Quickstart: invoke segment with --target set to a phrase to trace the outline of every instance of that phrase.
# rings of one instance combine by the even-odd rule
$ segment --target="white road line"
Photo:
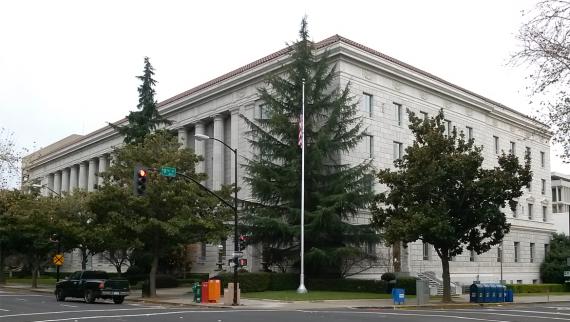
[[[74,313],[97,312],[107,312],[122,311],[145,310],[150,310],[155,309],[157,308],[152,308],[142,307],[144,308],[120,309],[102,309],[80,310],[57,311],[44,312],[22,313],[18,314],[4,315],[0,315],[0,319],[6,317],[30,316],[40,315],[59,314]]]
[[[378,312],[358,312],[350,311],[352,312],[338,311],[327,311],[313,310],[315,311],[309,310],[298,310],[299,312],[316,313],[346,314],[350,314],[357,315],[355,314],[367,315],[365,314],[374,315],[384,315],[407,316],[432,317],[447,318],[452,319],[469,320],[491,322],[511,322],[513,321],[490,319],[479,318],[456,316],[452,315],[432,314],[407,313],[407,310],[400,313],[392,312],[384,312],[386,311]]]
[[[79,306],[71,305],[61,304],[62,307],[67,307],[76,308]]]
[[[547,311],[529,310],[525,310],[505,309],[488,309],[484,311],[493,312],[512,312],[527,313],[544,314],[548,314],[560,316],[570,316],[570,313],[552,312]],[[457,311],[472,312],[479,312],[481,311],[477,311],[466,309],[461,309]],[[562,308],[565,309],[570,309],[570,308]]]
[[[198,313],[208,314],[213,313],[228,313],[251,312],[279,312],[279,310],[251,309],[253,310],[190,310],[165,312],[151,313],[132,314],[126,315],[108,315],[96,316],[76,317],[59,319],[41,320],[37,320],[32,322],[48,322],[85,320],[94,319],[116,318],[135,317],[145,317],[167,315],[179,314]],[[481,321],[500,322],[511,322],[509,321],[489,320],[477,319]]]
[[[560,320],[570,321],[570,318],[557,317],[553,317],[533,315],[511,314],[503,313],[499,313],[500,310],[496,310],[492,312],[477,311],[457,310],[449,310],[441,311],[443,310],[433,311],[438,312],[448,313],[456,311],[456,312],[461,313],[475,314],[486,315],[501,316],[518,317],[533,318],[537,319]],[[511,311],[523,313],[527,312],[528,313],[537,313],[542,314],[545,312],[529,311],[525,311],[509,310]],[[564,315],[559,313],[555,313],[555,315]],[[408,311],[418,311],[416,310],[405,310]]]
[[[0,309],[0,311],[8,312],[11,310],[4,309]]]
[[[0,297],[48,297],[44,295],[38,295],[16,294],[0,294]]]

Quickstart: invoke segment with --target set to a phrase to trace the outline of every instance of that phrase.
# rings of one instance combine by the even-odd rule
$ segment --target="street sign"
[[[570,266],[570,257],[567,257],[567,266]]]
[[[162,167],[160,170],[160,174],[163,176],[168,177],[176,177],[176,168],[174,167]]]
[[[232,252],[232,257],[235,258],[239,258],[243,257],[243,252],[234,252],[233,254]]]
[[[64,261],[64,257],[63,254],[56,254],[53,258],[53,262],[56,266],[60,266],[63,265]]]
[[[570,277],[570,271],[564,271],[564,277]]]

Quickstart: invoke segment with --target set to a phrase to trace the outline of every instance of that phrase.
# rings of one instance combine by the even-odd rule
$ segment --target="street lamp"
[[[59,197],[61,197],[61,194],[52,189],[48,186],[44,184],[32,184],[31,186],[35,188],[45,188],[57,195]]]
[[[502,245],[500,245],[499,244],[498,249],[500,256],[500,284],[504,284],[503,279],[503,252]]]
[[[222,144],[234,153],[234,203],[233,207],[234,215],[234,271],[233,281],[234,285],[233,301],[232,305],[238,305],[237,295],[238,293],[238,263],[237,258],[239,251],[238,221],[238,201],[237,192],[238,188],[237,175],[238,168],[237,167],[237,160],[238,156],[237,152],[237,148],[233,148],[221,140],[202,134],[195,134],[195,138],[202,141],[205,140],[213,140],[218,142]]]

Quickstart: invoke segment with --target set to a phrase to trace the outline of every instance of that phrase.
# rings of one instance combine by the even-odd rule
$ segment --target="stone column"
[[[69,182],[70,184],[69,175],[69,168],[66,168],[61,171],[62,173],[61,178],[62,176],[61,191],[64,192],[69,192]]]
[[[79,188],[83,190],[87,190],[87,163],[85,162],[81,162],[79,165]]]
[[[178,129],[178,141],[181,145],[180,147],[181,149],[188,148],[188,132],[186,128],[184,127]]]
[[[87,191],[94,191],[94,188],[97,182],[96,173],[97,172],[96,165],[96,161],[95,159],[91,159],[89,160],[88,173],[88,178]]]
[[[78,187],[78,172],[77,165],[72,165],[70,168],[70,180],[69,191],[71,192]]]
[[[224,151],[226,148],[224,145],[218,142],[214,141],[213,144],[213,156],[212,189],[215,190],[220,190],[223,182],[224,176]],[[224,141],[224,121],[223,116],[219,114],[214,116],[214,138]]]
[[[231,111],[231,118],[230,122],[231,126],[230,131],[230,141],[231,139],[230,145],[232,148],[237,149],[239,145],[239,107]],[[238,171],[238,188],[239,186],[239,157],[238,160],[238,169],[235,169],[234,165],[235,163],[235,155],[232,151],[230,154],[231,158],[231,162],[230,166],[231,170],[231,178],[230,182],[234,185],[235,172]],[[239,154],[239,149],[238,152]],[[239,195],[239,190],[238,193]]]
[[[61,186],[62,182],[61,177],[61,171],[56,171],[54,174],[54,188],[53,188],[57,193],[61,193]]]
[[[48,181],[49,175],[42,177],[40,182],[41,186],[40,190],[39,188],[39,193],[43,196],[48,196],[50,193],[48,189],[44,187],[46,187],[48,183]]]
[[[50,189],[55,190],[54,183],[54,175],[53,173],[49,173],[47,177],[47,187],[50,188],[45,190],[48,190],[48,195],[52,195],[53,193]]]
[[[100,176],[100,174],[107,170],[107,155],[103,155],[99,157],[99,164],[98,173],[99,173],[97,182],[98,188],[103,185],[103,177]]]
[[[195,139],[195,154],[201,156],[205,159],[205,142],[197,139]],[[205,126],[203,122],[199,122],[195,124],[195,134],[205,134]],[[206,162],[202,161],[196,164],[196,170],[195,168],[196,173],[204,173],[205,171],[205,163]]]

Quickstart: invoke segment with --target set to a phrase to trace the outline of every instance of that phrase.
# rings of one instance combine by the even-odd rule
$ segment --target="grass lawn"
[[[33,285],[32,284],[32,279],[30,278],[7,278],[6,280],[7,284],[30,285],[29,286]],[[38,285],[46,285],[51,286],[55,285],[56,281],[56,279],[51,277],[41,277],[36,281],[38,281]]]
[[[520,296],[532,296],[543,297],[561,295],[570,295],[570,292],[553,292],[547,293],[543,292],[539,293],[516,293],[515,291],[514,295],[515,297]]]
[[[260,292],[242,293],[242,297],[250,299],[265,299],[287,301],[303,301],[326,300],[339,300],[362,299],[391,299],[391,295],[389,294],[370,293],[356,292],[345,292],[323,291],[310,291],[305,294],[299,294],[294,290],[288,290],[286,291],[272,291]],[[406,295],[406,298],[415,298],[415,295]]]

